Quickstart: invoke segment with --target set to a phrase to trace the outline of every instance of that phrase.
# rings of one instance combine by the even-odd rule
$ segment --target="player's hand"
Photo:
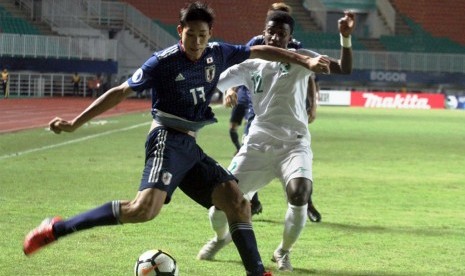
[[[307,109],[308,120],[308,124],[310,124],[315,121],[316,117],[316,110],[312,108],[308,110]]]
[[[75,129],[73,126],[73,124],[69,122],[58,117],[55,117],[54,119],[49,122],[49,129],[55,133],[60,135],[61,131],[70,132],[74,131]]]
[[[345,11],[344,13],[344,17],[338,20],[338,24],[339,32],[345,37],[347,37],[352,34],[353,31],[355,26],[355,16],[353,12],[349,11]]]
[[[316,73],[318,73],[329,74],[330,72],[329,63],[330,65],[330,59],[327,57],[329,56],[321,55],[320,56],[312,58],[310,58],[310,70],[311,70]]]
[[[237,106],[237,94],[234,89],[228,89],[225,94],[224,98],[223,103],[226,107],[234,107],[236,104]]]

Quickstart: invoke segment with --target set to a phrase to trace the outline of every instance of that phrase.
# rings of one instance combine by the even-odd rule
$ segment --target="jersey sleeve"
[[[155,79],[157,66],[159,62],[157,56],[153,55],[138,69],[135,72],[127,81],[130,87],[134,91],[142,91],[153,87]]]
[[[220,77],[219,81],[217,85],[217,88],[223,93],[228,89],[234,87],[240,86],[241,85],[245,85],[249,89],[250,85],[247,81],[247,75],[249,74],[249,70],[245,68],[244,64],[243,63],[241,64],[235,65],[229,68],[220,75]]]
[[[250,48],[249,46],[241,45],[235,45],[224,43],[221,44],[224,59],[225,63],[225,68],[227,68],[233,65],[238,64],[246,60],[250,57]]]
[[[264,39],[263,35],[259,35],[254,37],[245,45],[249,46],[260,45],[264,45],[265,43],[264,44]]]

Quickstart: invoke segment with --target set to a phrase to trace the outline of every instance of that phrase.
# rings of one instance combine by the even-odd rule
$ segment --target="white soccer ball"
[[[172,256],[167,253],[163,251],[158,249],[159,250],[149,250],[140,255],[135,265],[134,270],[134,276],[179,276],[179,270],[176,261]]]
[[[452,95],[448,95],[446,99],[446,108],[451,109],[457,109],[458,105],[458,101],[457,97]]]

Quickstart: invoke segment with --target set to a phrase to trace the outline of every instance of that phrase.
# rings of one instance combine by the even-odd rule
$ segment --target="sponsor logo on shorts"
[[[165,185],[169,185],[171,181],[172,177],[172,174],[168,172],[164,171],[166,172],[163,172],[162,177],[162,181]]]

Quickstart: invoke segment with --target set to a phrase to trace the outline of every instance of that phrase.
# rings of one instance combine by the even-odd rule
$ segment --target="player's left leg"
[[[303,138],[290,142],[284,143],[281,152],[277,153],[280,160],[281,176],[281,180],[285,188],[288,204],[287,211],[285,217],[283,236],[280,244],[273,254],[272,260],[276,262],[279,270],[292,271],[293,269],[289,257],[290,251],[302,232],[306,223],[307,207],[312,188],[312,164],[313,154],[310,147],[310,140]]]
[[[212,259],[217,252],[232,240],[236,246],[248,275],[261,275],[265,272],[258,249],[256,240],[251,221],[250,204],[241,191],[235,178],[230,172],[223,168],[214,160],[207,156],[192,169],[179,186],[182,191],[201,205],[210,209],[210,217],[212,224],[217,236],[206,244],[199,252],[198,259]],[[233,160],[240,157],[236,156]],[[229,223],[229,229],[226,227]]]
[[[289,271],[293,270],[289,257],[290,251],[300,235],[306,224],[306,214],[309,194],[310,194],[312,183],[309,179],[303,178],[294,178],[289,181],[286,187],[286,191],[288,200],[288,208],[285,217],[283,236],[281,243],[275,251],[273,255],[272,260],[276,262],[279,270]]]
[[[235,181],[229,181],[216,186],[212,194],[212,200],[215,206],[224,211],[228,220],[231,236],[238,250],[248,275],[263,275],[265,271],[259,252],[254,232],[252,226],[250,208],[249,202],[244,198]]]

